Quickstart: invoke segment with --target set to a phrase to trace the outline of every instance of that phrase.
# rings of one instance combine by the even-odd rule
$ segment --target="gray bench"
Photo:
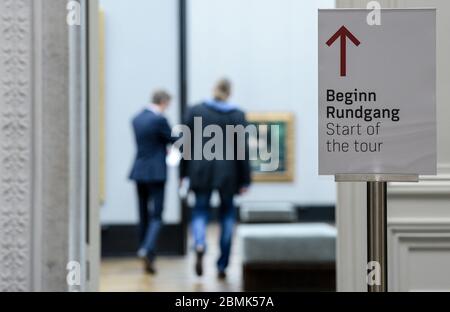
[[[331,291],[335,290],[335,253],[336,229],[331,225],[319,223],[298,223],[294,224],[250,224],[240,225],[237,238],[241,240],[244,278],[244,287],[246,291],[283,290],[324,290]]]
[[[246,223],[285,223],[294,222],[298,220],[297,213],[295,206],[291,203],[285,202],[246,202],[241,205],[240,212],[240,218],[241,222]]]

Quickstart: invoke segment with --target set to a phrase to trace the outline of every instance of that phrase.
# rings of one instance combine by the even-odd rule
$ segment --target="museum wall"
[[[295,166],[294,183],[256,183],[244,201],[288,201],[300,206],[333,205],[335,201],[335,187],[332,178],[318,177],[317,146],[317,9],[334,7],[334,0],[310,1],[284,0],[254,0],[250,1],[232,0],[191,0],[188,7],[188,30],[189,100],[192,105],[209,98],[215,79],[227,75],[235,84],[235,93],[232,100],[248,112],[289,112],[295,115]]]
[[[108,0],[101,0],[100,4],[104,12],[105,20],[105,128],[106,137],[105,160],[105,191],[104,205],[101,209],[101,219],[103,224],[122,224],[135,223],[137,219],[137,210],[134,184],[127,180],[135,152],[134,139],[131,126],[131,120],[148,102],[152,89],[164,87],[175,96],[172,107],[167,115],[172,124],[179,121],[178,83],[178,0],[130,0],[126,1]],[[166,191],[173,196],[167,196],[164,218],[167,223],[178,223],[180,219],[179,201],[175,196],[178,184],[177,170],[171,168],[170,173],[171,178]]]
[[[236,88],[233,100],[249,112],[292,112],[295,118],[295,164],[294,181],[286,183],[256,183],[245,201],[286,201],[303,206],[322,206],[335,205],[335,188],[332,179],[317,176],[317,42],[317,30],[316,11],[318,7],[333,7],[334,0],[324,0],[314,3],[289,0],[240,1],[236,0],[190,0],[188,4],[188,88],[189,104],[197,103],[209,97],[212,86],[218,77],[227,76],[233,80]],[[106,130],[105,201],[101,214],[102,224],[122,224],[133,223],[137,220],[134,187],[126,178],[135,152],[130,122],[131,117],[145,104],[152,89],[161,86],[166,87],[177,96],[178,88],[178,45],[177,24],[178,14],[177,1],[132,0],[135,5],[125,4],[120,1],[102,0],[101,4],[105,15],[105,92]],[[180,218],[178,201],[175,196],[177,175],[176,170],[172,169],[165,214],[166,222],[177,223]],[[172,125],[179,120],[178,97],[168,115]]]
[[[79,151],[75,148],[69,150],[78,134],[73,116],[69,114],[71,107],[69,92],[70,73],[69,68],[69,32],[66,26],[65,3],[59,0],[30,0],[12,1],[0,0],[0,47],[0,74],[2,78],[0,97],[0,176],[0,292],[49,291],[64,291],[68,289],[65,276],[69,253],[69,242],[76,243],[81,241],[69,239],[70,204],[77,190],[69,179],[74,160]],[[78,177],[74,177],[76,185],[79,181]],[[81,105],[74,110],[81,110]]]

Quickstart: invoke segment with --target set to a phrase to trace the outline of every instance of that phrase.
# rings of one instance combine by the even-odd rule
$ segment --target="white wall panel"
[[[101,0],[100,4],[105,14],[105,76],[106,144],[106,193],[105,204],[101,212],[102,224],[124,224],[137,222],[137,203],[135,185],[127,179],[136,151],[130,120],[149,102],[151,92],[156,88],[165,88],[174,95],[173,104],[167,115],[172,125],[179,122],[178,74],[178,0]],[[166,197],[164,219],[167,223],[178,223],[181,218],[177,189],[178,185],[178,169],[170,169],[169,174],[170,178],[166,188]]]
[[[317,129],[317,8],[334,8],[334,0],[308,1],[286,0],[189,0],[188,27],[189,100],[190,104],[196,104],[210,97],[215,80],[224,76],[228,77],[234,82],[235,92],[232,100],[248,112],[291,112],[295,114],[296,123],[295,178],[294,183],[255,183],[244,201],[288,201],[303,205],[326,205],[335,203],[335,186],[331,177],[318,177]]]
[[[450,89],[450,62],[448,58],[450,51],[450,2],[445,0],[426,1],[422,0],[388,0],[380,1],[383,7],[437,7],[437,79],[438,139],[438,177],[422,176],[419,183],[393,183],[389,185],[388,212],[388,227],[389,289],[393,291],[422,291],[449,290],[450,284],[449,248],[450,226],[450,125],[448,121],[450,117]],[[366,231],[365,233],[366,216],[365,185],[352,183],[338,185],[338,207],[337,211],[338,229],[338,290],[343,291],[366,291],[365,279],[366,247]],[[366,7],[367,0],[337,0],[337,7],[359,8]]]

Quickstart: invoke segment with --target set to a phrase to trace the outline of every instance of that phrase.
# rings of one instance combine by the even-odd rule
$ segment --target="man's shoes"
[[[144,264],[144,269],[147,274],[151,274],[152,275],[156,274],[156,271],[154,262],[153,258],[155,257],[150,258],[145,249],[140,249],[137,253],[138,258],[142,260]]]
[[[155,275],[156,273],[155,264],[154,266],[154,261],[149,259],[150,258],[146,257],[142,260],[144,260],[144,268],[146,273],[148,274]]]
[[[221,280],[225,280],[226,278],[226,272],[224,271],[219,271],[218,275],[218,279]]]
[[[195,269],[196,275],[200,277],[201,276],[203,275],[203,259],[204,251],[202,250],[196,250],[196,260]]]

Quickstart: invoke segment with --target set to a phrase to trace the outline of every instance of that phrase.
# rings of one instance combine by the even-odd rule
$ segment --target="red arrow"
[[[344,26],[343,26],[325,43],[329,46],[331,46],[340,36],[340,46],[341,50],[340,59],[340,74],[341,78],[346,76],[347,48],[346,42],[346,38],[348,38],[352,41],[355,46],[358,46],[362,43]]]

